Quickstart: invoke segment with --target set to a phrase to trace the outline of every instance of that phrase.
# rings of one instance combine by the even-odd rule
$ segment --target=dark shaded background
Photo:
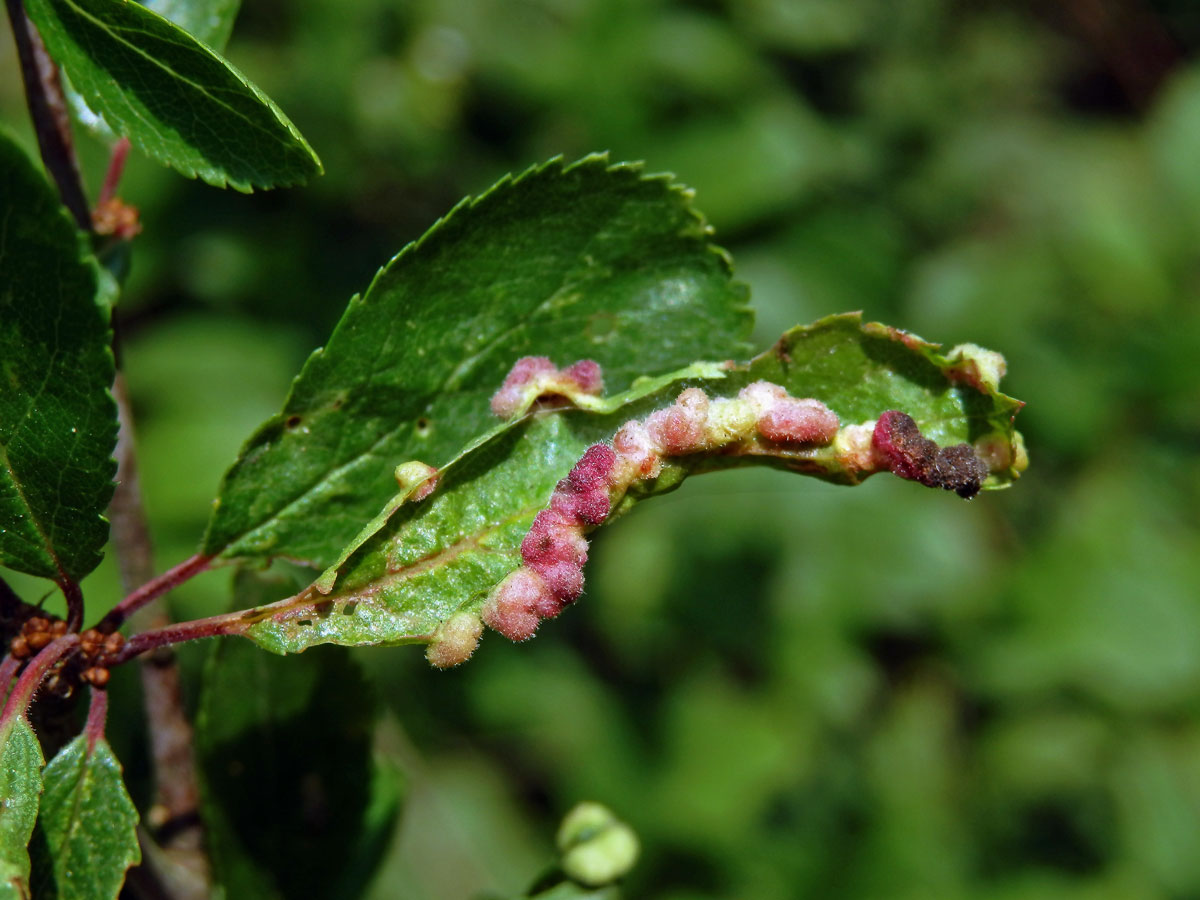
[[[286,110],[323,158],[327,174],[307,188],[241,197],[189,182],[140,158],[131,162],[122,193],[144,216],[122,313],[125,362],[139,417],[144,487],[162,567],[193,553],[220,475],[251,428],[280,405],[288,380],[382,263],[461,197],[544,158],[607,149],[688,182],[753,292],[763,345],[787,326],[851,308],[948,344],[971,340],[1005,353],[1033,465],[1016,489],[966,503],[887,478],[850,491],[765,471],[713,475],[643,508],[597,539],[586,599],[522,647],[489,635],[468,667],[433,673],[414,648],[360,652],[388,709],[378,746],[409,774],[410,803],[371,896],[445,900],[527,885],[547,859],[554,822],[578,799],[602,800],[635,826],[646,848],[628,895],[661,898],[1192,898],[1200,896],[1200,439],[1200,7],[1186,0],[1067,0],[1057,3],[926,0],[418,0],[247,0],[228,54]],[[206,615],[228,604],[228,576],[217,572],[177,592],[176,616]],[[0,101],[9,122],[22,114],[9,41],[2,42]],[[86,586],[97,610],[116,596],[109,562]],[[103,169],[104,149],[84,142],[93,193]],[[121,754],[136,781],[143,751],[131,736]],[[137,729],[136,703],[113,705]],[[194,673],[204,648],[184,656]]]

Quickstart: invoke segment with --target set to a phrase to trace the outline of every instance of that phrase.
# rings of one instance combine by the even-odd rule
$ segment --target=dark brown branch
[[[24,12],[21,0],[5,0],[19,59],[27,101],[44,165],[56,184],[64,204],[74,217],[79,228],[89,233],[92,229],[92,222],[71,139],[68,116],[57,68],[45,49],[39,34]]]

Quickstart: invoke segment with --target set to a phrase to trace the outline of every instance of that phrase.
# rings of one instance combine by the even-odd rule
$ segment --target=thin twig
[[[142,662],[141,673],[155,782],[155,804],[152,817],[165,822],[186,822],[188,826],[177,829],[164,844],[164,855],[191,875],[185,881],[194,885],[197,890],[178,894],[178,899],[207,897],[210,878],[199,812],[199,792],[193,749],[193,732],[184,709],[179,671],[173,652],[165,650]],[[146,607],[150,602],[205,568],[209,559],[198,556],[151,580],[153,569],[152,549],[139,487],[131,406],[123,374],[118,370],[113,389],[120,426],[116,455],[118,463],[117,486],[109,512],[112,525],[112,537],[126,598],[102,621],[115,628],[127,615],[133,615],[138,630],[166,625],[169,620],[163,607]]]
[[[6,654],[2,662],[0,662],[0,708],[3,708],[4,701],[8,694],[14,678],[20,666],[22,661],[18,659],[10,654]]]
[[[75,219],[79,229],[92,231],[92,221],[71,139],[65,101],[56,66],[46,51],[39,34],[25,13],[21,0],[5,0],[20,63],[27,101],[44,165],[56,183],[62,200]]]
[[[69,631],[78,631],[82,625],[84,612],[84,600],[82,591],[78,583],[64,574],[58,582],[66,601],[67,613],[66,622]]]
[[[126,137],[122,137],[112,146],[109,165],[97,199],[97,207],[101,206],[115,197],[131,145],[130,140]]]
[[[102,632],[116,629],[134,612],[198,574],[206,570],[213,557],[197,554],[187,559],[153,579],[146,582],[127,596],[107,613],[97,626]]]
[[[89,709],[84,730],[87,739],[89,755],[93,750],[97,741],[103,738],[106,724],[108,704],[108,690],[91,687]]]
[[[55,639],[39,652],[22,671],[5,704],[3,712],[0,716],[0,722],[25,714],[39,686],[50,668],[79,643],[79,635],[72,633],[68,633]]]
[[[142,654],[167,648],[172,645],[198,639],[219,636],[239,635],[245,632],[254,621],[247,618],[247,611],[239,611],[196,620],[166,625],[161,627],[137,633],[125,642],[117,653],[108,658],[108,665],[115,666],[124,663]]]

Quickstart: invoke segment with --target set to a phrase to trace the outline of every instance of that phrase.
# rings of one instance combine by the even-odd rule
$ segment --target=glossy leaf
[[[27,0],[26,7],[51,53],[89,107],[112,128],[154,158],[188,176],[244,191],[300,183],[322,170],[318,158],[283,112],[239,71],[215,51],[158,14],[137,3],[120,0]]]
[[[203,775],[204,814],[216,878],[230,897],[358,897],[373,873],[396,822],[401,795],[396,773],[374,759],[371,745],[376,709],[373,692],[347,651],[330,647],[294,660],[279,660],[242,641],[216,642],[207,668],[197,726],[197,751]],[[242,603],[276,587],[272,580],[245,573],[239,576],[237,593]]]
[[[326,347],[309,358],[282,410],[252,437],[227,475],[204,544],[204,552],[229,558],[279,555],[326,567],[394,492],[393,468],[414,458],[438,467],[455,457],[470,440],[495,426],[487,402],[517,356],[546,354],[562,364],[587,357],[601,363],[609,391],[623,391],[641,373],[667,371],[697,360],[742,356],[750,320],[742,287],[731,282],[728,258],[710,242],[708,226],[691,207],[689,193],[663,176],[644,176],[637,165],[613,165],[594,155],[567,167],[556,160],[500,182],[480,198],[463,202],[419,241],[404,250],[378,274],[364,296],[353,299]]]
[[[726,370],[723,377],[674,381],[646,392],[632,392],[612,411],[537,412],[498,432],[443,469],[439,490],[421,503],[400,505],[383,527],[348,558],[327,596],[312,587],[292,598],[245,617],[247,636],[274,652],[296,652],[324,641],[355,645],[430,641],[439,626],[457,612],[478,613],[490,590],[521,563],[520,544],[537,512],[546,505],[552,491],[590,444],[610,439],[623,422],[670,404],[684,386],[699,385],[713,397],[733,397],[745,384],[762,379],[784,386],[794,397],[812,396],[825,402],[846,426],[875,420],[886,410],[899,409],[913,416],[924,433],[943,445],[989,438],[1001,448],[985,487],[1004,487],[1020,472],[1022,452],[1011,422],[1021,403],[996,392],[994,383],[964,381],[969,362],[988,359],[985,350],[945,357],[933,345],[898,330],[862,323],[857,315],[843,315],[788,332],[777,345],[747,364]],[[862,474],[846,467],[834,445],[776,450],[770,455],[701,454],[672,458],[656,481],[644,483],[625,497],[615,510],[622,513],[641,498],[673,489],[689,474],[734,466],[766,464],[842,483],[858,483]]]
[[[0,364],[4,387],[0,392],[0,565],[55,580],[82,578],[98,564],[108,530],[102,515],[112,494],[117,424],[115,406],[108,391],[114,374],[107,310],[99,301],[101,275],[85,244],[45,179],[11,140],[0,132],[0,193],[6,200],[0,243]]]
[[[170,21],[206,45],[219,52],[223,50],[229,40],[242,0],[144,0],[143,5]]]
[[[44,775],[45,791],[38,817],[39,840],[44,842],[45,854],[34,871],[34,896],[66,900],[116,900],[128,868],[141,860],[136,830],[139,818],[124,785],[121,767],[104,737],[92,742],[82,734],[62,749],[46,767]]]
[[[41,770],[43,758],[37,739],[24,717],[16,717],[0,724],[0,900],[17,900],[28,897],[28,882],[30,862],[27,848],[36,820],[42,784]]]

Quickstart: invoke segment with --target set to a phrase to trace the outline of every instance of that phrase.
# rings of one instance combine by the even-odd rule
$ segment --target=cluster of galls
[[[735,398],[710,398],[701,388],[686,388],[671,406],[655,411],[644,420],[628,420],[609,443],[593,444],[555,488],[547,508],[538,513],[520,547],[523,565],[494,588],[481,610],[482,622],[517,642],[532,637],[542,619],[554,617],[582,594],[588,550],[586,532],[606,521],[614,506],[634,483],[659,477],[664,459],[752,444],[756,449],[833,446],[840,464],[858,477],[881,470],[970,497],[979,490],[989,468],[966,443],[945,449],[922,436],[911,416],[888,410],[875,422],[841,428],[837,415],[817,399],[791,397],[783,386],[760,380],[743,388]],[[544,392],[570,398],[581,390],[590,395],[600,389],[599,366],[587,360],[560,371],[547,359],[529,357],[518,362],[491,404],[494,411],[505,417],[519,413]],[[444,622],[426,652],[431,663],[444,668],[466,661],[474,650],[481,632],[481,619],[463,611]]]
[[[109,666],[124,644],[124,638],[117,632],[105,633],[95,629],[89,629],[81,633],[77,650],[63,659],[55,668],[45,682],[45,690],[64,695],[69,694],[79,680],[101,688],[108,684]],[[34,656],[53,641],[67,633],[67,623],[61,619],[45,616],[32,616],[23,623],[20,631],[10,642],[9,652],[16,660],[25,660]]]
[[[589,448],[564,480],[559,482],[546,509],[538,513],[520,549],[524,565],[498,585],[482,609],[483,622],[515,641],[532,637],[541,619],[554,617],[582,593],[588,544],[584,533],[605,521],[613,506],[635,482],[659,477],[664,459],[717,450],[743,441],[760,439],[783,445],[824,445],[835,439],[839,424],[836,415],[818,400],[791,397],[783,387],[761,380],[742,389],[735,399],[711,398],[700,388],[686,388],[671,406],[651,413],[644,421],[630,420],[619,429],[611,445],[599,443]]]

